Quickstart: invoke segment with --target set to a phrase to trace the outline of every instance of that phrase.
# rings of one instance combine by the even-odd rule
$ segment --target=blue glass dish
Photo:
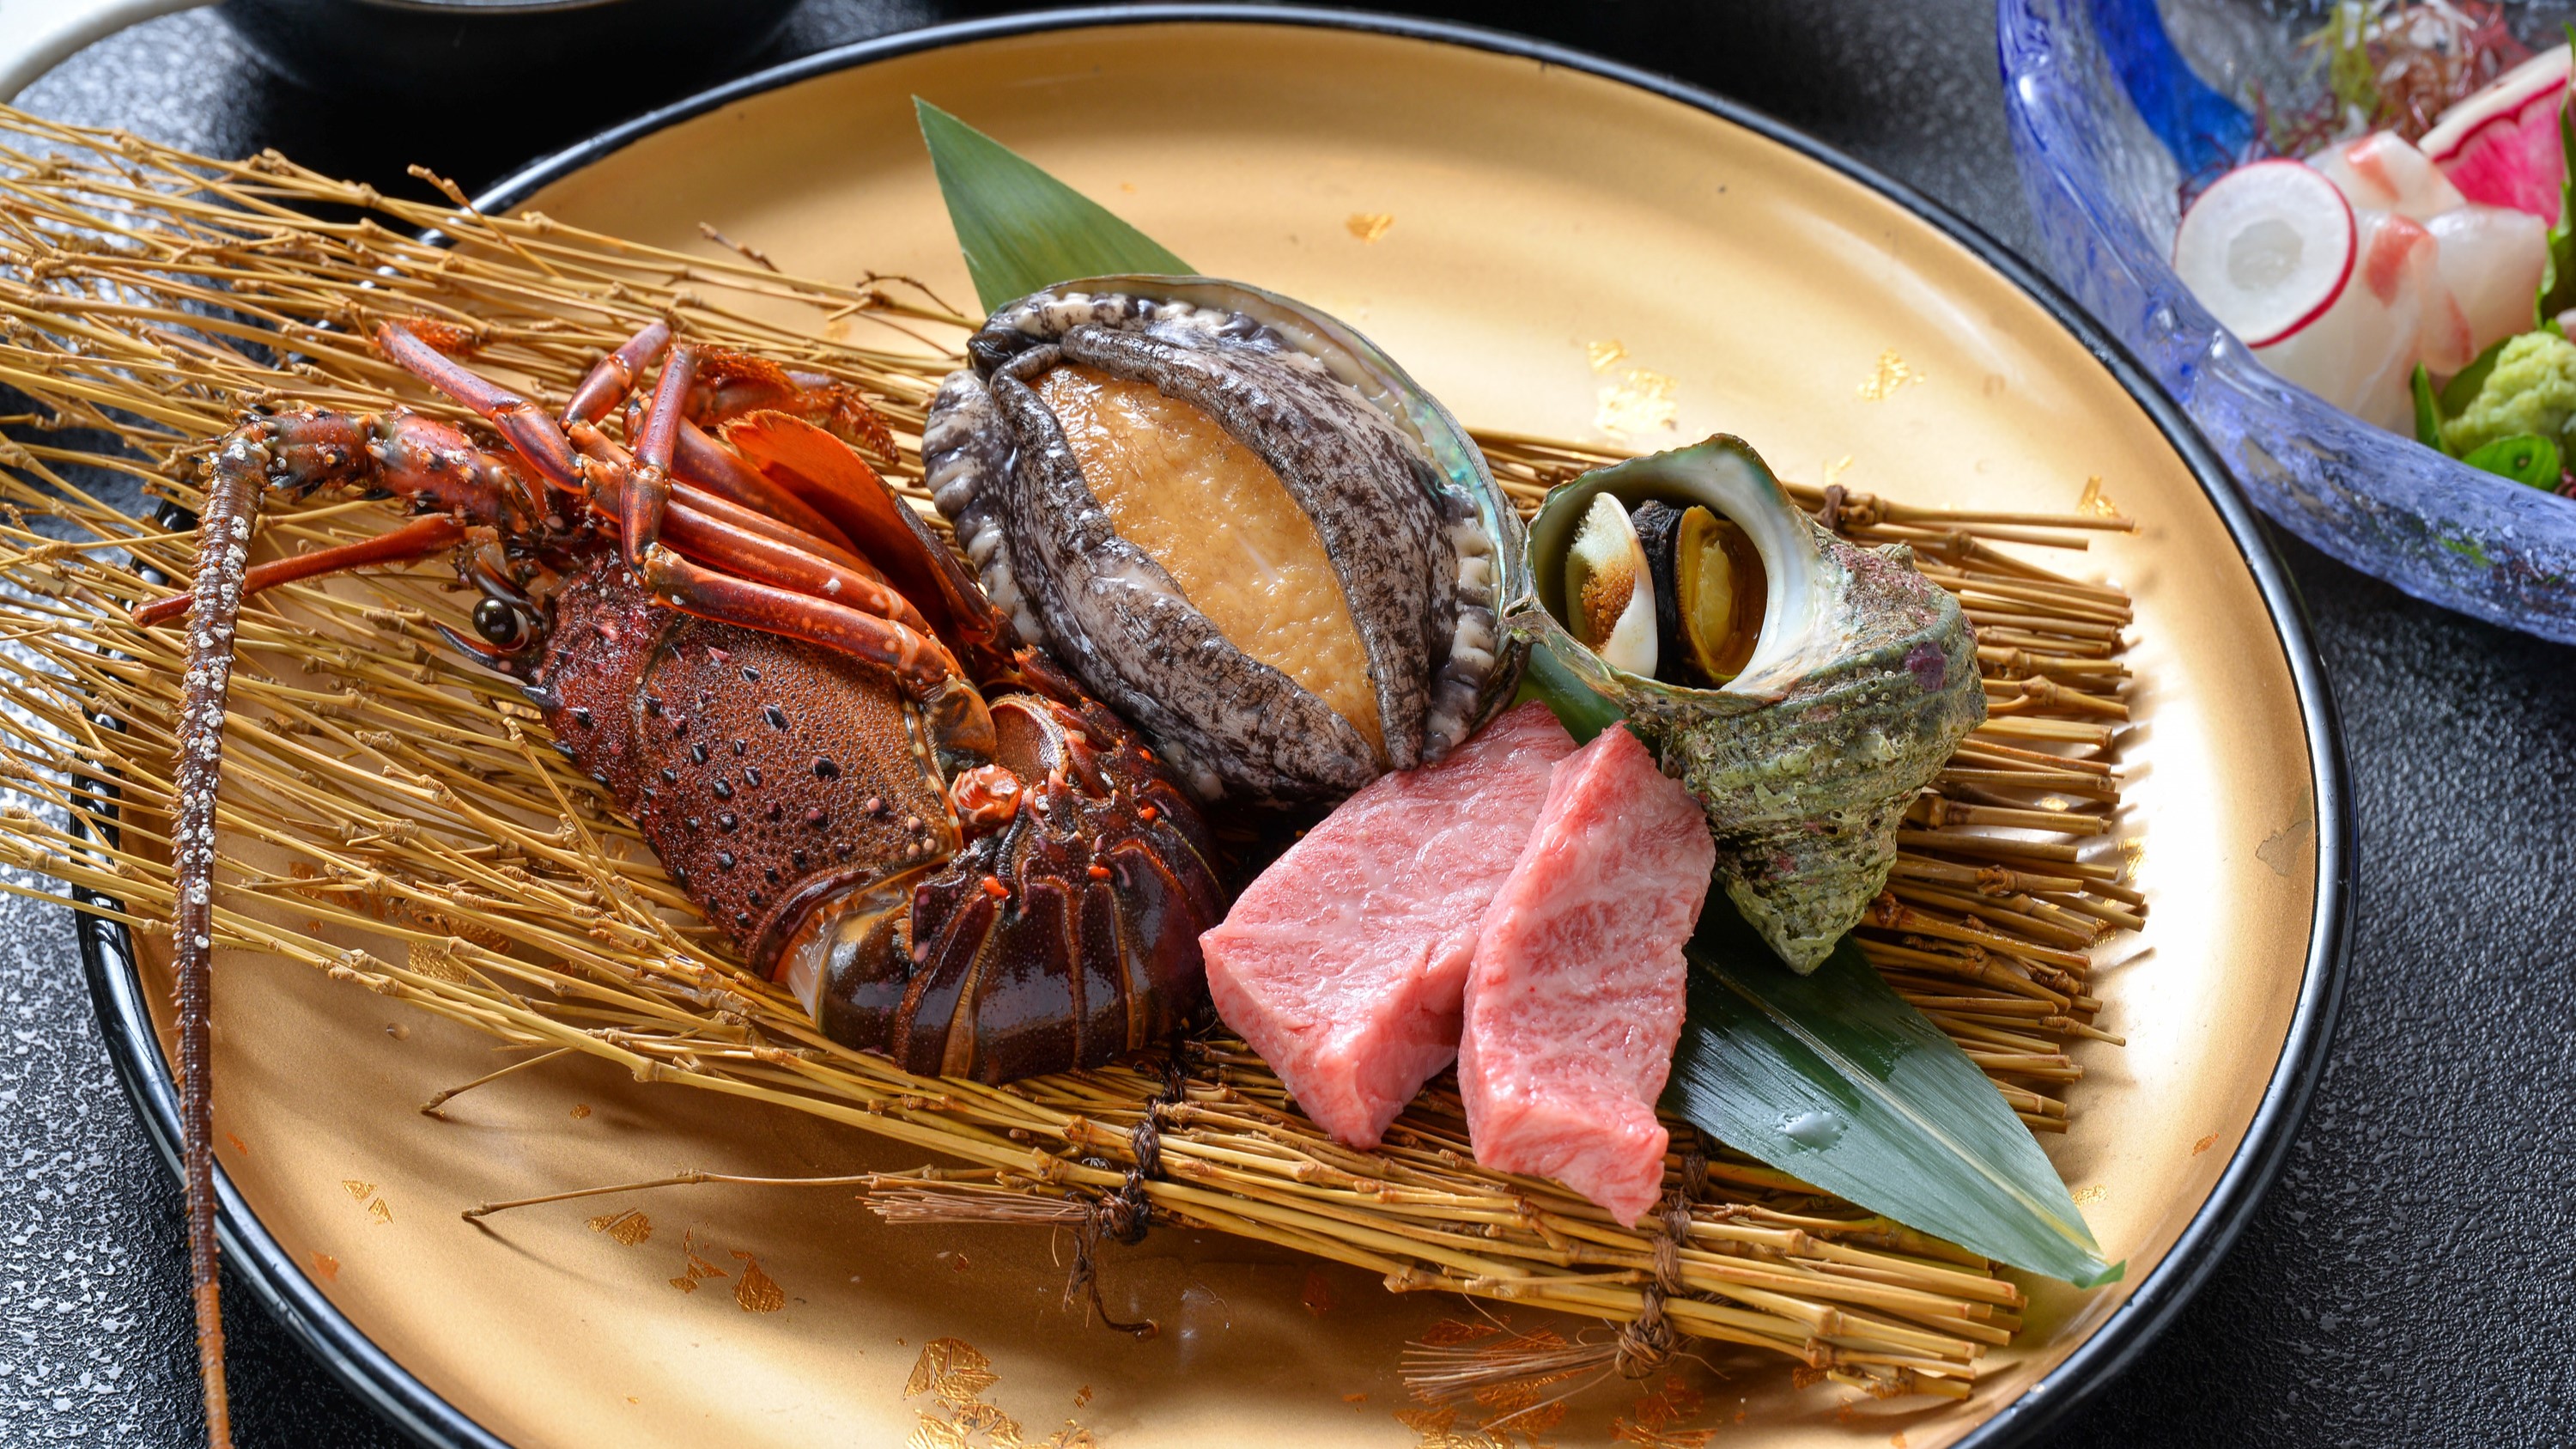
[[[2358,420],[2270,372],[2191,295],[2168,264],[2182,181],[2242,154],[2256,123],[2230,96],[2260,92],[2277,107],[2296,107],[2319,87],[2296,51],[2296,35],[2317,23],[2324,5],[2280,0],[1998,0],[1998,42],[2011,131],[2048,271],[2131,349],[2199,425],[2260,509],[2321,549],[2416,596],[2510,628],[2576,643],[2576,501],[2478,472],[2417,443]],[[2511,28],[2536,48],[2556,42],[2567,10],[2556,4],[2513,5]]]

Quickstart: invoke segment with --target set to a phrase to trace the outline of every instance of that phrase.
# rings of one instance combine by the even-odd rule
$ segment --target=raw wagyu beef
[[[1576,747],[1548,709],[1533,701],[1502,715],[1437,766],[1383,776],[1356,793],[1273,864],[1238,899],[1224,922],[1201,936],[1211,993],[1220,1016],[1276,1070],[1305,1112],[1343,1143],[1371,1147],[1425,1081],[1448,1065],[1457,1052],[1463,984],[1486,909],[1518,859],[1549,790],[1552,768]]]
[[[1653,1113],[1678,1039],[1685,1002],[1683,951],[1708,889],[1715,851],[1699,804],[1624,727],[1614,725],[1556,766],[1539,820],[1483,923],[1467,984],[1458,1076],[1476,1158],[1489,1169],[1553,1177],[1631,1225],[1655,1204],[1669,1135]]]

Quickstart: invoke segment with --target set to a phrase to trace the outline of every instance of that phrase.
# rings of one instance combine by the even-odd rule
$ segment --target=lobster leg
[[[711,430],[728,421],[758,411],[781,411],[822,427],[842,441],[867,448],[881,458],[894,457],[894,439],[882,418],[851,388],[822,374],[789,370],[769,360],[722,349],[705,349],[702,355],[702,380],[689,397],[689,417],[693,423]]]
[[[782,413],[762,412],[727,424],[725,436],[751,466],[827,506],[901,591],[916,600],[981,683],[991,688],[1026,689],[1069,703],[1086,696],[1040,652],[1027,648],[953,553],[939,541],[864,459],[818,426]]]
[[[801,497],[753,469],[696,424],[684,419],[678,430],[672,468],[674,477],[775,517],[817,537],[855,549],[854,537]]]
[[[935,724],[967,755],[988,752],[990,727],[979,700],[957,677],[953,661],[928,633],[795,588],[800,583],[826,594],[835,585],[865,593],[866,578],[791,544],[774,546],[754,532],[692,518],[690,532],[775,582],[729,577],[690,561],[660,538],[673,498],[670,465],[695,369],[695,352],[685,346],[671,353],[645,421],[635,466],[618,469],[616,508],[624,560],[654,594],[686,612],[801,639],[887,668],[933,715]],[[568,491],[585,491],[585,469],[567,434],[532,404],[474,374],[390,321],[378,327],[378,346],[395,362],[488,419],[543,478]]]
[[[576,457],[562,429],[536,405],[482,377],[432,347],[406,328],[388,320],[377,327],[377,347],[397,365],[483,416],[542,478],[560,489],[577,490]]]
[[[719,500],[674,488],[662,511],[662,537],[683,557],[743,577],[769,582],[799,593],[849,606],[914,632],[933,648],[939,648],[929,625],[911,603],[862,562],[845,563],[804,539],[779,536],[785,530],[758,527],[757,515],[733,516]],[[608,511],[622,512],[632,468],[624,460],[586,460],[584,474],[595,500]]]
[[[906,507],[889,491],[873,467],[828,431],[806,420],[778,411],[761,411],[726,423],[723,436],[760,475],[792,492],[837,524],[862,550],[877,558],[913,552],[919,546],[897,514]]]
[[[690,562],[665,545],[649,555],[637,576],[658,600],[685,613],[795,639],[885,667],[920,706],[942,755],[943,773],[952,775],[990,758],[994,729],[982,698],[970,682],[951,668],[945,650],[931,639],[888,620],[787,588],[730,576]]]
[[[680,400],[684,397],[694,372],[695,350],[683,346],[668,357],[638,439],[635,465],[627,470],[616,508],[625,563],[640,577],[646,576],[647,560],[660,551],[660,532],[670,495],[668,472],[680,419]]]
[[[875,576],[876,568],[861,556],[828,539],[782,521],[774,515],[697,485],[684,467],[676,463],[670,472],[672,502],[736,528],[817,556],[853,570]],[[602,486],[623,486],[609,480],[620,480],[635,464],[634,457],[591,424],[575,424],[570,430],[570,438],[586,464],[581,474],[594,499],[600,499]],[[615,505],[602,503],[613,514]]]
[[[668,322],[657,320],[644,327],[613,352],[601,358],[577,386],[560,421],[567,430],[577,423],[596,423],[633,389],[641,374],[667,348],[673,334]]]
[[[412,561],[441,551],[462,540],[470,526],[449,515],[427,515],[386,533],[339,546],[268,561],[247,570],[239,587],[244,598],[280,585],[375,564]],[[193,605],[193,595],[177,594],[133,610],[132,618],[139,627],[153,627],[187,613]]]
[[[593,368],[578,389],[564,424],[559,425],[533,404],[483,378],[427,344],[405,326],[388,321],[378,326],[377,345],[390,359],[441,392],[476,411],[495,427],[538,475],[564,490],[580,492],[579,459],[569,429],[576,431],[612,406],[616,395],[600,403],[598,392],[620,378],[627,383],[669,343],[669,328],[660,322],[646,328]],[[665,460],[665,473],[750,510],[766,515],[849,555],[851,541],[828,521],[797,499],[711,446],[712,458],[691,453],[688,463],[674,471]]]
[[[622,471],[617,508],[623,557],[634,574],[658,600],[683,612],[797,639],[884,667],[921,706],[949,764],[977,763],[991,755],[992,724],[981,697],[931,634],[796,587],[800,584],[828,584],[831,580],[813,571],[822,561],[808,554],[786,559],[743,556],[745,578],[704,567],[661,539],[672,506],[667,471],[695,361],[690,349],[680,348],[668,360],[641,434],[635,466]]]

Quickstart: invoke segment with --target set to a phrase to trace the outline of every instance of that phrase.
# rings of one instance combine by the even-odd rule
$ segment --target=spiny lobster
[[[438,329],[385,323],[375,337],[384,355],[486,420],[503,449],[401,408],[365,415],[298,407],[249,415],[213,452],[191,591],[136,610],[144,626],[189,615],[174,840],[182,1120],[192,1279],[211,1441],[229,1444],[215,1270],[207,1026],[217,785],[228,674],[243,597],[291,581],[453,550],[460,579],[479,592],[468,635],[439,626],[456,649],[521,683],[565,755],[611,793],[680,884],[757,968],[792,988],[831,1039],[887,1054],[910,1071],[998,1080],[1097,1063],[1169,1037],[1205,1016],[1198,937],[1225,909],[1211,840],[1194,807],[1131,730],[1016,633],[960,564],[844,438],[887,436],[866,404],[838,385],[738,354],[681,345],[657,322],[599,361],[556,416],[463,367]],[[376,538],[248,566],[262,496],[338,484],[405,497],[419,517]],[[660,360],[656,387],[625,416],[629,451],[597,426]]]

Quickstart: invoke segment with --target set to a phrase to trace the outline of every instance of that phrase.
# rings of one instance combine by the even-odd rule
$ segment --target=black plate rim
[[[2301,990],[2282,1052],[2246,1135],[2200,1209],[2149,1278],[2059,1366],[1960,1440],[1956,1449],[2002,1449],[2023,1444],[2129,1368],[2214,1272],[2277,1174],[2320,1078],[2339,1011],[2350,939],[2354,820],[2339,718],[2294,585],[2251,508],[2197,428],[2123,347],[2061,290],[1979,228],[1916,190],[1783,124],[1693,85],[1546,41],[1449,22],[1364,12],[1246,4],[1140,4],[1047,11],[938,25],[839,46],[714,87],[616,126],[510,174],[475,202],[485,212],[514,208],[544,186],[669,126],[765,91],[852,67],[947,46],[1061,30],[1178,22],[1328,27],[1488,51],[1619,81],[1741,126],[1868,187],[1947,235],[2030,296],[2095,357],[2145,410],[2190,469],[2230,533],[2264,600],[2301,703],[2316,809],[2318,892]],[[439,1449],[511,1449],[430,1389],[340,1314],[216,1170],[225,1266],[289,1332],[352,1390],[416,1442]],[[178,1170],[177,1095],[146,1010],[126,927],[83,913],[78,938],[85,972],[116,1073],[174,1178]],[[108,898],[76,889],[80,900],[112,905]]]

